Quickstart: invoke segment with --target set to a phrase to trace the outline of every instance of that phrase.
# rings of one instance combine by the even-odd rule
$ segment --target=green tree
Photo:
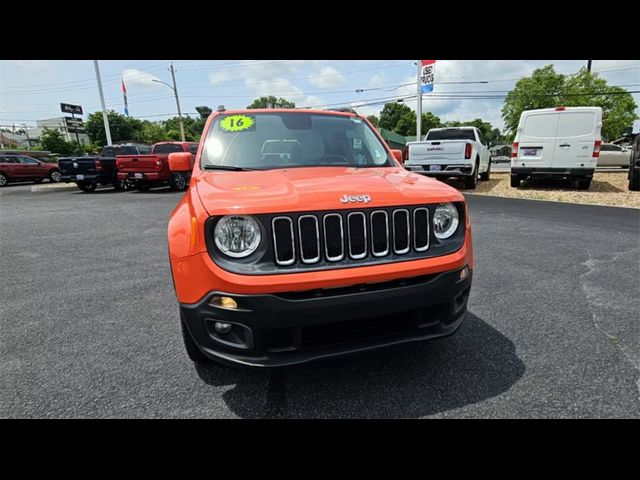
[[[394,102],[385,104],[380,114],[379,123],[379,127],[394,131],[401,133],[396,129],[401,118],[410,114],[415,115],[411,109],[406,104]],[[408,119],[405,119],[401,127],[404,131],[408,128],[406,124]]]
[[[634,120],[638,119],[636,112],[637,106],[631,94],[622,88],[608,86],[606,81],[597,75],[582,68],[577,74],[569,76],[566,80],[564,90],[564,95],[559,102],[565,106],[600,106],[603,111],[603,117],[602,136],[605,141],[613,141],[623,136],[633,124]],[[603,92],[610,93],[603,96]]]
[[[185,133],[185,139],[188,141],[199,141],[206,119],[200,118],[197,119],[189,116],[184,116],[183,121]],[[181,137],[180,132],[180,120],[177,116],[166,120],[162,123],[168,140],[178,141]]]
[[[424,136],[430,129],[435,128],[440,128],[444,126],[444,125],[440,118],[436,115],[431,112],[422,113],[421,132]],[[411,133],[414,135],[416,132]]]
[[[107,112],[112,141],[114,142],[131,141],[143,141],[143,125],[142,121],[132,117],[128,117],[112,110]],[[94,112],[88,116],[85,126],[88,135],[91,141],[99,146],[103,146],[107,144],[102,114],[102,112]]]
[[[565,79],[564,75],[556,73],[552,65],[548,65],[542,68],[536,69],[530,77],[524,77],[517,81],[514,89],[510,91],[505,99],[502,110],[502,114],[506,129],[510,134],[515,133],[518,125],[521,113],[526,110],[554,107],[558,105],[559,97],[564,91]]]
[[[146,143],[155,143],[170,140],[166,131],[161,122],[152,122],[146,120],[142,122],[142,141]]]
[[[195,109],[200,115],[202,119],[207,119],[212,112],[211,108],[207,106],[196,106]]]
[[[373,126],[377,128],[379,125],[379,118],[375,115],[368,115],[366,118]]]
[[[40,146],[44,150],[63,155],[71,155],[76,152],[77,146],[72,142],[66,141],[63,135],[57,130],[45,128],[40,137]]]
[[[295,103],[287,100],[283,98],[277,98],[274,96],[262,96],[251,103],[247,108],[252,109],[267,108],[269,103],[273,108],[284,108],[291,109],[295,108]]]

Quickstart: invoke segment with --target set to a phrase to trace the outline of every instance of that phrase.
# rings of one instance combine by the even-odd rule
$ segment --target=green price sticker
[[[219,124],[220,130],[226,132],[238,132],[251,130],[255,130],[255,116],[243,115],[230,115],[222,119]]]

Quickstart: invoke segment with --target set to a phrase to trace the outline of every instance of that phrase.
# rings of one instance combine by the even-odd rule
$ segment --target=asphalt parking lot
[[[640,417],[640,210],[475,196],[467,195],[474,231],[475,271],[467,321],[454,336],[428,343],[412,344],[366,354],[275,370],[250,370],[216,366],[195,368],[184,352],[167,257],[166,222],[181,194],[163,190],[117,193],[109,189],[86,195],[79,191],[31,193],[31,185],[16,185],[0,190],[0,297],[2,301],[0,333],[0,418],[87,417],[340,418],[493,417]]]

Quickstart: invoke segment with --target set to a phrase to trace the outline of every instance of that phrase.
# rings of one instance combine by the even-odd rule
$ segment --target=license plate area
[[[85,178],[86,177],[82,174],[78,174],[77,176],[76,174],[76,179],[79,180],[84,180]]]
[[[129,178],[142,179],[144,178],[144,174],[142,173],[129,173]]]
[[[430,165],[429,167],[429,171],[434,171],[434,172],[443,170],[441,165]]]
[[[541,147],[527,147],[522,149],[522,156],[525,157],[539,157],[541,153],[542,149]]]

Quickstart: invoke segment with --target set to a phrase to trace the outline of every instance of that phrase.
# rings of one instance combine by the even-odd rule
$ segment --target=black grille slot
[[[318,226],[318,221],[316,217],[311,215],[305,215],[298,218],[300,245],[300,254],[301,258],[304,263],[315,263],[319,261],[320,257],[319,231]]]
[[[294,263],[295,259],[295,253],[293,227],[293,223],[291,219],[287,217],[278,217],[273,219],[272,226],[273,226],[274,246],[276,262],[281,265],[289,265]]]
[[[362,258],[366,256],[367,249],[366,222],[364,213],[360,212],[353,212],[348,215],[348,226],[349,248],[350,256],[355,259]]]
[[[388,242],[388,236],[389,232],[388,223],[388,217],[386,211],[374,211],[371,215],[371,223],[372,251],[375,256],[383,256],[387,254],[389,249]]]
[[[408,253],[410,247],[409,218],[408,210],[401,209],[393,212],[393,234],[394,252],[398,254]]]
[[[423,251],[429,248],[429,220],[428,209],[424,208],[416,208],[414,211],[414,247],[416,251]]]
[[[342,217],[338,214],[328,214],[324,216],[325,253],[328,261],[338,261],[344,259],[344,235],[342,221]]]

